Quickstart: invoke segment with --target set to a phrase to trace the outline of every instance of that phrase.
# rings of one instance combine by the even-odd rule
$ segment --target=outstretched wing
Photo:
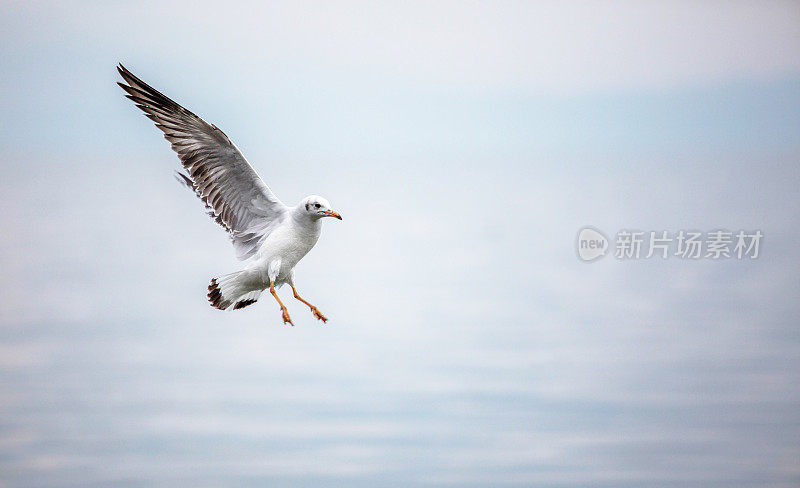
[[[190,187],[205,204],[210,215],[229,232],[239,259],[246,259],[254,255],[262,242],[287,215],[288,208],[278,199],[261,179],[236,147],[220,129],[202,119],[142,81],[120,64],[117,69],[127,84],[118,83],[127,93],[127,98],[131,99],[155,124],[162,131],[181,161],[186,173],[179,172],[183,183]]]

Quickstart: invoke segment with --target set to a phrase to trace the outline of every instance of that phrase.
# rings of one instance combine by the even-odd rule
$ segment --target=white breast
[[[280,260],[280,270],[277,281],[283,282],[287,280],[294,266],[311,250],[318,240],[321,227],[319,220],[299,223],[290,217],[271,233],[264,242],[259,251],[257,260],[259,268],[263,268],[265,273],[271,263]]]

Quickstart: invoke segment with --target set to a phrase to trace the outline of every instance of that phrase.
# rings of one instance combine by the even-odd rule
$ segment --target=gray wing
[[[202,119],[142,81],[120,64],[117,69],[127,84],[118,83],[127,93],[127,98],[131,99],[161,131],[179,157],[186,173],[179,172],[180,181],[190,187],[205,204],[210,216],[230,233],[238,259],[246,259],[254,255],[262,242],[287,215],[288,208],[278,199],[261,179],[236,147],[220,129]]]

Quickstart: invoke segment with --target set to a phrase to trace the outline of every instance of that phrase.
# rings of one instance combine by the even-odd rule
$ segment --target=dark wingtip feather
[[[117,64],[117,70],[120,75],[128,84],[133,85],[137,81],[141,81],[126,68],[120,63]]]

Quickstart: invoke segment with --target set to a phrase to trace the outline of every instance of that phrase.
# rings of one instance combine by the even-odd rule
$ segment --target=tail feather
[[[212,278],[210,285],[208,287],[208,298],[211,306],[223,310],[231,309],[236,310],[246,307],[256,302],[260,296],[262,290],[258,289],[254,290],[242,279],[242,272],[236,272],[217,278]]]

